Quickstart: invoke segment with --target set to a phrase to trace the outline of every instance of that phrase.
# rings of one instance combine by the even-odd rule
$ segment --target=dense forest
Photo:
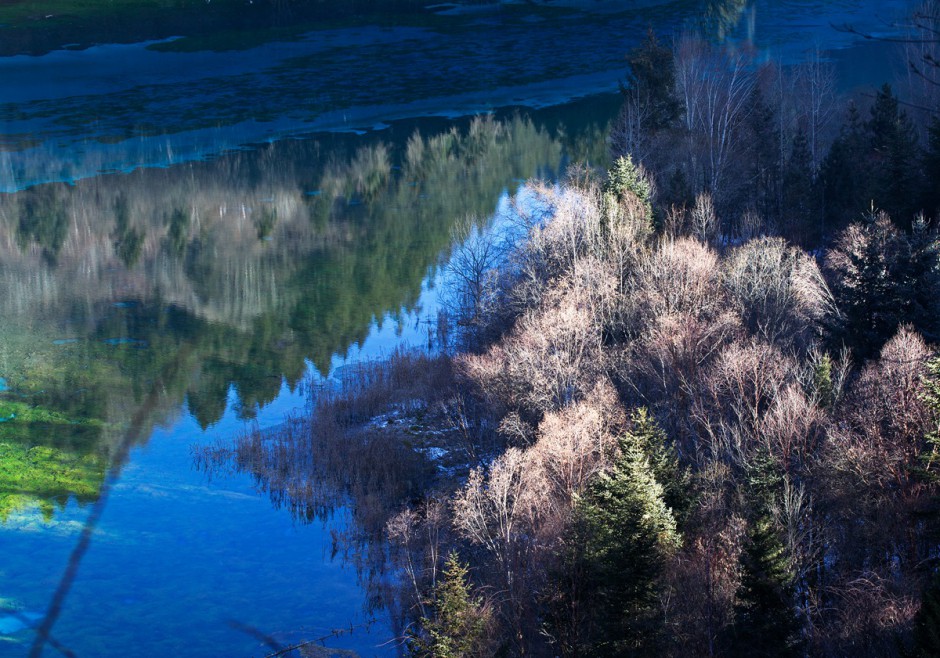
[[[277,500],[311,519],[325,512],[312,503],[329,476],[365,532],[391,541],[381,556],[392,578],[367,573],[401,623],[402,647],[414,656],[560,655],[655,656],[927,656],[940,654],[940,362],[936,346],[940,336],[940,73],[936,51],[940,9],[934,1],[917,14],[905,60],[909,75],[875,91],[843,97],[833,71],[816,52],[801,66],[758,65],[743,49],[719,48],[687,34],[666,45],[653,36],[630,54],[623,109],[611,132],[612,167],[605,172],[574,164],[559,183],[529,184],[517,194],[510,227],[466,231],[451,260],[447,289],[451,351],[430,355],[402,354],[364,373],[359,384],[315,401],[314,418],[275,437],[245,436],[235,453]],[[397,414],[408,417],[407,442],[387,432]],[[421,462],[409,446],[434,457]]]

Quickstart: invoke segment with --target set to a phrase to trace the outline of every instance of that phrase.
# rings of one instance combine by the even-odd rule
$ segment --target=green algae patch
[[[46,423],[76,425],[100,425],[101,422],[85,420],[74,420],[63,414],[52,410],[27,404],[23,402],[0,400],[0,422],[5,420],[9,422],[14,421],[18,425],[29,423]]]
[[[72,496],[80,503],[90,502],[97,499],[107,468],[107,459],[102,455],[93,454],[82,455],[46,446],[28,446],[0,439],[0,522],[5,522],[13,512],[37,505],[47,521],[51,519],[56,507],[63,508]]]
[[[0,522],[6,522],[12,513],[37,506],[46,521],[50,521],[56,508],[64,508],[71,497],[82,503],[96,500],[108,467],[107,455],[97,452],[86,453],[45,444],[58,433],[99,429],[100,422],[75,420],[55,411],[15,401],[0,401],[0,418],[4,421],[0,428]]]

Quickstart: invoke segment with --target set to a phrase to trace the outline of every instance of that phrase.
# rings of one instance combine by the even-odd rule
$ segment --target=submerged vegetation
[[[108,454],[98,449],[88,451],[101,429],[95,421],[77,421],[55,411],[30,406],[24,403],[0,399],[0,420],[3,424],[0,436],[0,522],[5,522],[16,511],[38,505],[46,521],[52,517],[56,505],[63,508],[72,496],[82,504],[96,499],[108,465]],[[66,432],[62,432],[62,426],[69,426]]]
[[[667,49],[652,37],[632,54],[624,108],[611,142],[616,161],[607,173],[574,165],[557,184],[528,183],[515,197],[510,231],[466,231],[449,265],[452,351],[428,358],[404,353],[351,377],[360,384],[340,404],[316,402],[310,421],[270,437],[258,432],[207,459],[230,458],[256,475],[279,501],[312,500],[299,482],[324,482],[315,463],[348,464],[331,487],[360,520],[358,544],[375,597],[390,610],[412,655],[790,656],[933,655],[939,525],[937,464],[940,310],[940,240],[934,164],[938,110],[908,115],[887,85],[864,108],[836,97],[830,72],[817,56],[802,68],[757,67],[741,52],[719,50],[686,36]],[[389,479],[387,464],[409,464],[404,448],[451,461],[405,468]],[[385,454],[378,482],[370,479],[371,449]],[[387,421],[393,413],[411,428],[404,432]],[[402,371],[414,373],[395,384],[387,374]]]

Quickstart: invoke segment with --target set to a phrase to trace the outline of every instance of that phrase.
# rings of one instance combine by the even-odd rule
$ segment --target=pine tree
[[[825,409],[830,408],[835,400],[832,373],[833,363],[830,355],[826,352],[814,366],[813,379],[813,396],[819,406]]]
[[[656,642],[655,607],[658,583],[666,556],[679,545],[680,538],[672,511],[666,503],[666,490],[656,477],[657,469],[664,475],[674,470],[672,460],[660,445],[662,434],[642,411],[635,415],[634,430],[623,435],[619,441],[620,453],[610,471],[599,477],[575,509],[578,522],[585,530],[586,549],[584,554],[598,631],[589,651],[597,655],[611,656],[634,655],[653,650]]]
[[[914,632],[914,648],[912,655],[917,658],[928,658],[940,655],[940,572],[937,572],[933,577],[922,597],[921,607],[915,619]]]
[[[747,190],[749,201],[761,216],[768,220],[776,220],[780,219],[782,197],[780,184],[782,164],[780,155],[781,147],[781,135],[776,126],[775,110],[765,101],[759,86],[755,86],[749,101],[750,111],[746,124],[747,129],[750,134],[749,143],[751,189]]]
[[[921,207],[928,216],[940,219],[940,116],[934,116],[928,129],[927,147],[924,153],[922,165],[923,173],[923,187]]]
[[[839,135],[821,164],[819,175],[819,182],[824,208],[824,216],[825,224],[822,228],[822,233],[832,230],[837,230],[848,222],[857,219],[860,214],[870,208],[868,156],[870,146],[865,127],[858,110],[854,103],[850,105]]]
[[[783,212],[785,218],[795,231],[811,241],[821,239],[820,227],[810,227],[813,205],[813,184],[812,157],[805,133],[801,129],[794,138],[785,166],[783,182]]]
[[[869,132],[873,151],[881,155],[887,152],[891,138],[891,134],[895,131],[900,112],[898,100],[893,94],[890,84],[885,83],[876,94],[875,102],[870,110],[870,117],[867,126]]]
[[[654,32],[650,28],[645,42],[630,52],[627,57],[628,67],[626,84],[621,84],[621,93],[625,96],[634,95],[649,111],[649,122],[647,129],[651,134],[669,127],[679,118],[680,104],[675,95],[675,73],[674,54],[672,49],[660,45]]]
[[[769,515],[763,515],[751,524],[747,541],[740,562],[742,578],[738,591],[734,625],[732,629],[731,655],[747,656],[780,657],[802,655],[799,621],[794,611],[794,593],[793,578],[787,559],[785,550],[772,519]]]
[[[834,337],[852,349],[860,357],[867,358],[877,354],[888,339],[895,334],[898,326],[909,319],[913,283],[909,272],[911,245],[905,235],[894,226],[885,214],[869,215],[865,223],[848,228],[840,239],[833,254],[840,262],[837,268],[833,291],[842,314],[841,326],[834,328]]]
[[[412,634],[409,644],[410,655],[422,658],[464,658],[481,654],[487,628],[487,616],[481,599],[472,597],[467,567],[460,562],[456,552],[451,552],[446,561],[441,580],[435,589],[433,607],[435,613],[433,618],[422,618],[420,624],[421,632]]]
[[[641,202],[645,210],[647,219],[651,222],[653,217],[652,206],[652,186],[641,168],[634,163],[630,155],[623,157],[618,157],[608,172],[608,177],[604,187],[605,203],[617,205],[626,194],[633,194]]]
[[[940,236],[921,216],[914,219],[910,234],[907,238],[909,245],[909,257],[900,263],[901,284],[908,295],[907,302],[908,309],[904,321],[913,325],[928,342],[940,341],[940,297],[937,292],[940,288]]]
[[[630,434],[638,444],[643,453],[647,456],[656,481],[663,490],[663,499],[673,516],[678,521],[685,517],[691,505],[689,494],[689,470],[681,466],[677,455],[666,434],[659,426],[646,408],[642,407],[632,413]]]
[[[785,549],[771,511],[782,487],[784,474],[777,460],[767,450],[762,450],[752,458],[746,469],[745,506],[752,516],[745,545],[739,559],[741,582],[737,592],[734,621],[726,640],[731,655],[777,657],[800,655],[800,626],[794,607],[795,594],[794,579]]]
[[[909,226],[915,211],[918,149],[916,134],[906,113],[902,110],[889,85],[885,84],[878,92],[867,127],[871,142],[869,159],[871,164],[872,186],[870,193],[875,206],[885,211],[902,225]]]
[[[603,211],[602,228],[608,238],[616,236],[621,229],[626,228],[631,231],[637,231],[637,235],[648,235],[653,232],[654,222],[652,203],[652,185],[643,168],[634,163],[631,156],[618,157],[608,172],[608,176],[603,189],[602,207]],[[642,212],[637,212],[637,200],[642,208]],[[615,238],[612,243],[617,243]]]

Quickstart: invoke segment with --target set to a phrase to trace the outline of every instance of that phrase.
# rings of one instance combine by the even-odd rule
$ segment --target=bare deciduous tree
[[[532,473],[530,456],[518,448],[510,448],[493,462],[485,473],[480,467],[471,471],[466,484],[454,497],[453,504],[455,530],[473,544],[482,546],[495,562],[503,616],[510,630],[510,637],[517,653],[524,654],[531,635],[535,605],[534,594],[540,590],[539,580],[544,577],[544,566],[548,563],[543,553],[549,548],[538,541],[538,530],[544,513],[541,496],[543,481]]]
[[[753,240],[734,250],[725,262],[724,283],[733,306],[741,316],[748,331],[762,340],[784,347],[808,348],[814,339],[820,320],[834,312],[834,301],[815,261],[796,248],[788,247],[782,238],[763,238]]]
[[[538,441],[530,450],[534,470],[538,472],[549,484],[549,495],[561,501],[560,506],[570,508],[575,497],[583,493],[587,484],[605,465],[616,445],[615,432],[623,429],[626,419],[613,388],[607,381],[601,381],[590,393],[585,400],[560,411],[547,414],[539,427]]]
[[[836,110],[836,84],[835,69],[832,64],[824,61],[820,50],[817,45],[809,54],[807,60],[796,68],[796,86],[799,91],[798,95],[804,99],[801,121],[804,125],[808,139],[813,172],[817,172],[822,158],[822,150],[826,131]]]
[[[767,436],[764,431],[767,423],[767,414],[789,382],[796,378],[796,363],[770,344],[751,340],[747,342],[734,342],[723,349],[702,382],[703,394],[697,402],[694,416],[702,436],[706,439],[713,459],[742,467],[748,466],[758,449],[774,447],[766,444]]]
[[[700,140],[703,151],[702,166],[692,168],[696,173],[700,171],[704,178],[705,189],[718,199],[722,198],[726,182],[725,177],[733,154],[739,145],[741,125],[752,108],[748,101],[756,84],[756,79],[749,55],[741,50],[718,49],[686,33],[681,37],[677,46],[675,64],[678,95],[684,111],[685,125],[689,135],[691,154],[697,151],[696,141]]]
[[[499,271],[507,252],[505,236],[475,219],[467,218],[455,226],[453,233],[453,241],[456,245],[448,262],[444,276],[444,299],[449,315],[465,332],[465,338],[471,346],[483,339],[491,330],[496,317],[500,312],[499,306],[500,300]]]
[[[616,287],[611,277],[604,277],[602,270],[578,268],[574,276],[566,277],[547,295],[542,308],[531,310],[519,319],[511,334],[484,354],[463,356],[458,361],[463,371],[485,396],[494,401],[497,406],[517,409],[537,418],[545,413],[562,408],[582,398],[594,385],[604,371],[603,336],[595,315],[598,296],[610,296]]]
[[[695,204],[690,212],[691,227],[693,235],[702,242],[707,244],[712,243],[717,239],[719,230],[718,219],[715,210],[711,194],[707,193],[702,193],[696,196]]]

